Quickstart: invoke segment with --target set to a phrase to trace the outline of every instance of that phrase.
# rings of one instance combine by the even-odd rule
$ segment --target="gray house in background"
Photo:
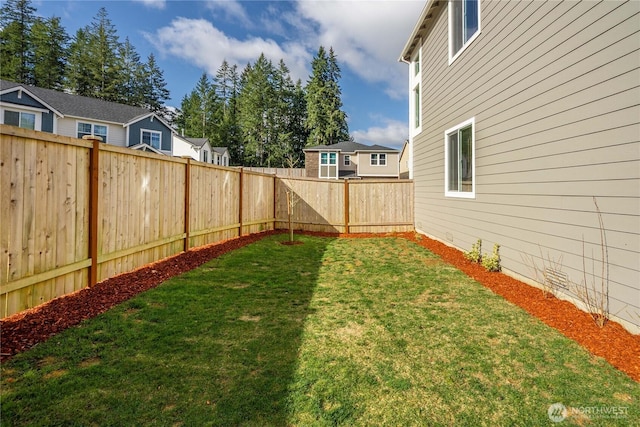
[[[378,145],[371,146],[350,141],[344,141],[334,144],[313,146],[304,149],[305,159],[305,168],[306,176],[312,178],[335,179],[371,178],[399,178],[399,154],[398,150]]]
[[[172,155],[172,136],[174,132],[168,124],[155,114],[147,109],[26,85],[0,80],[0,123],[28,128],[34,130],[72,137],[81,138],[86,135],[100,136],[105,143],[163,154]]]
[[[559,289],[559,296],[580,304],[573,285],[586,281],[608,284],[608,305],[613,318],[635,333],[640,333],[640,36],[640,1],[573,2],[497,1],[446,1],[428,0],[399,58],[409,64],[409,173],[415,184],[415,226],[419,232],[466,251],[480,238],[486,253],[498,242],[504,272],[533,285],[551,277]],[[601,234],[597,205],[602,214],[606,240],[605,271],[602,275]]]

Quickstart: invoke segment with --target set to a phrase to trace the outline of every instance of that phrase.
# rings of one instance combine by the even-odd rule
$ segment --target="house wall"
[[[40,114],[40,122],[36,123],[36,127],[41,126],[35,130],[38,130],[51,133],[54,133],[54,113],[50,111],[46,107],[23,91],[20,97],[18,96],[19,92],[18,90],[6,93],[0,96],[0,102],[2,102],[2,110],[8,109],[14,111],[22,111]],[[47,110],[45,111],[35,111],[31,109]],[[28,108],[19,108],[22,106],[27,107]],[[2,117],[4,121],[4,113]]]
[[[57,128],[57,134],[70,137],[77,138],[77,124],[78,122],[99,124],[108,126],[107,131],[107,143],[113,145],[124,147],[129,146],[126,143],[126,130],[120,125],[112,123],[106,123],[98,121],[86,119],[80,119],[73,117],[66,117],[58,119]]]
[[[358,165],[358,175],[362,177],[372,176],[377,177],[399,177],[399,153],[386,153],[386,166],[372,166],[370,159],[370,152],[359,152],[357,161]]]
[[[157,131],[162,133],[161,144],[161,150],[167,152],[172,152],[172,132],[160,121],[151,116],[131,124],[129,127],[129,141],[127,146],[132,146],[141,143],[141,129]]]
[[[338,161],[339,171],[352,171],[356,172],[358,168],[358,158],[356,153],[339,153],[339,159]],[[350,156],[350,165],[348,166],[347,167],[344,163],[345,154],[346,155]]]
[[[192,144],[186,141],[175,135],[173,135],[173,148],[172,155],[178,157],[188,156],[195,160],[201,161],[200,154],[194,147]]]
[[[527,280],[535,279],[533,265],[543,266],[543,259],[561,261],[559,268],[573,282],[581,283],[586,268],[588,281],[600,281],[602,263],[600,229],[594,197],[602,213],[608,253],[609,309],[630,331],[640,332],[640,91],[638,87],[640,71],[639,2],[546,2],[528,1],[506,2],[483,1],[481,5],[481,35],[449,66],[447,8],[445,4],[422,44],[422,132],[413,139],[416,229],[466,251],[480,237],[486,253],[498,242],[503,267],[508,274]],[[444,196],[444,130],[475,117],[476,194],[474,199],[450,198]]]
[[[318,178],[319,174],[319,152],[305,152],[305,163],[306,177],[313,178]]]

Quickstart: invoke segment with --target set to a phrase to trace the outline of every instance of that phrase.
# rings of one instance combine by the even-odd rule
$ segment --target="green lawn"
[[[466,425],[472,426],[629,425],[640,421],[640,385],[554,330],[495,295],[423,248],[401,238],[343,239],[295,236],[305,244],[290,246],[280,244],[288,235],[274,235],[203,265],[55,337],[2,365],[1,425],[154,425],[169,426],[234,425],[355,426]],[[570,408],[581,408],[559,425],[551,422],[547,412],[550,405],[559,402]],[[609,418],[614,410],[623,417]]]

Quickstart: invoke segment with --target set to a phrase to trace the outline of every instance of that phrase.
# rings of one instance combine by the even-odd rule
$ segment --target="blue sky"
[[[167,105],[179,107],[182,97],[192,90],[203,72],[213,76],[224,59],[242,69],[263,53],[276,64],[282,58],[290,69],[292,77],[306,83],[310,74],[310,63],[319,46],[333,47],[342,71],[341,84],[343,107],[348,116],[349,130],[357,142],[400,148],[408,135],[408,65],[398,62],[398,57],[418,18],[425,2],[421,0],[391,1],[239,1],[235,0],[213,1],[138,0],[128,1],[33,0],[32,4],[42,17],[59,16],[69,35],[73,36],[78,28],[89,25],[101,6],[105,6],[122,42],[127,36],[144,60],[152,52],[163,71],[171,97]]]

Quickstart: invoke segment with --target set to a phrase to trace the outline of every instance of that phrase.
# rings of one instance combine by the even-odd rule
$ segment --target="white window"
[[[146,130],[142,129],[141,132],[141,142],[151,146],[152,147],[157,149],[161,149],[162,133],[157,131]]]
[[[102,142],[107,142],[107,138],[108,126],[104,125],[82,122],[77,122],[77,137],[81,138],[86,135],[98,136],[102,138]]]
[[[475,198],[475,117],[471,119],[445,131],[444,137],[445,143],[445,196],[450,197]]]
[[[449,64],[451,64],[464,50],[480,33],[480,0],[454,0],[449,2],[448,19],[449,17]]]
[[[421,60],[421,48],[420,46],[412,59],[412,67],[410,67],[410,88],[411,88],[409,109],[410,111],[410,135],[416,135],[421,132],[422,105],[421,92],[422,79]]]
[[[203,162],[208,163],[208,152],[205,150],[203,150]]]
[[[350,155],[344,155],[344,166],[350,166],[351,164]]]
[[[375,166],[386,166],[386,154],[384,153],[372,153],[370,156],[370,165]]]
[[[319,178],[338,178],[337,156],[337,152],[320,152],[320,165]]]
[[[36,130],[36,114],[32,113],[6,110],[4,112],[4,124],[16,126],[27,129]]]

